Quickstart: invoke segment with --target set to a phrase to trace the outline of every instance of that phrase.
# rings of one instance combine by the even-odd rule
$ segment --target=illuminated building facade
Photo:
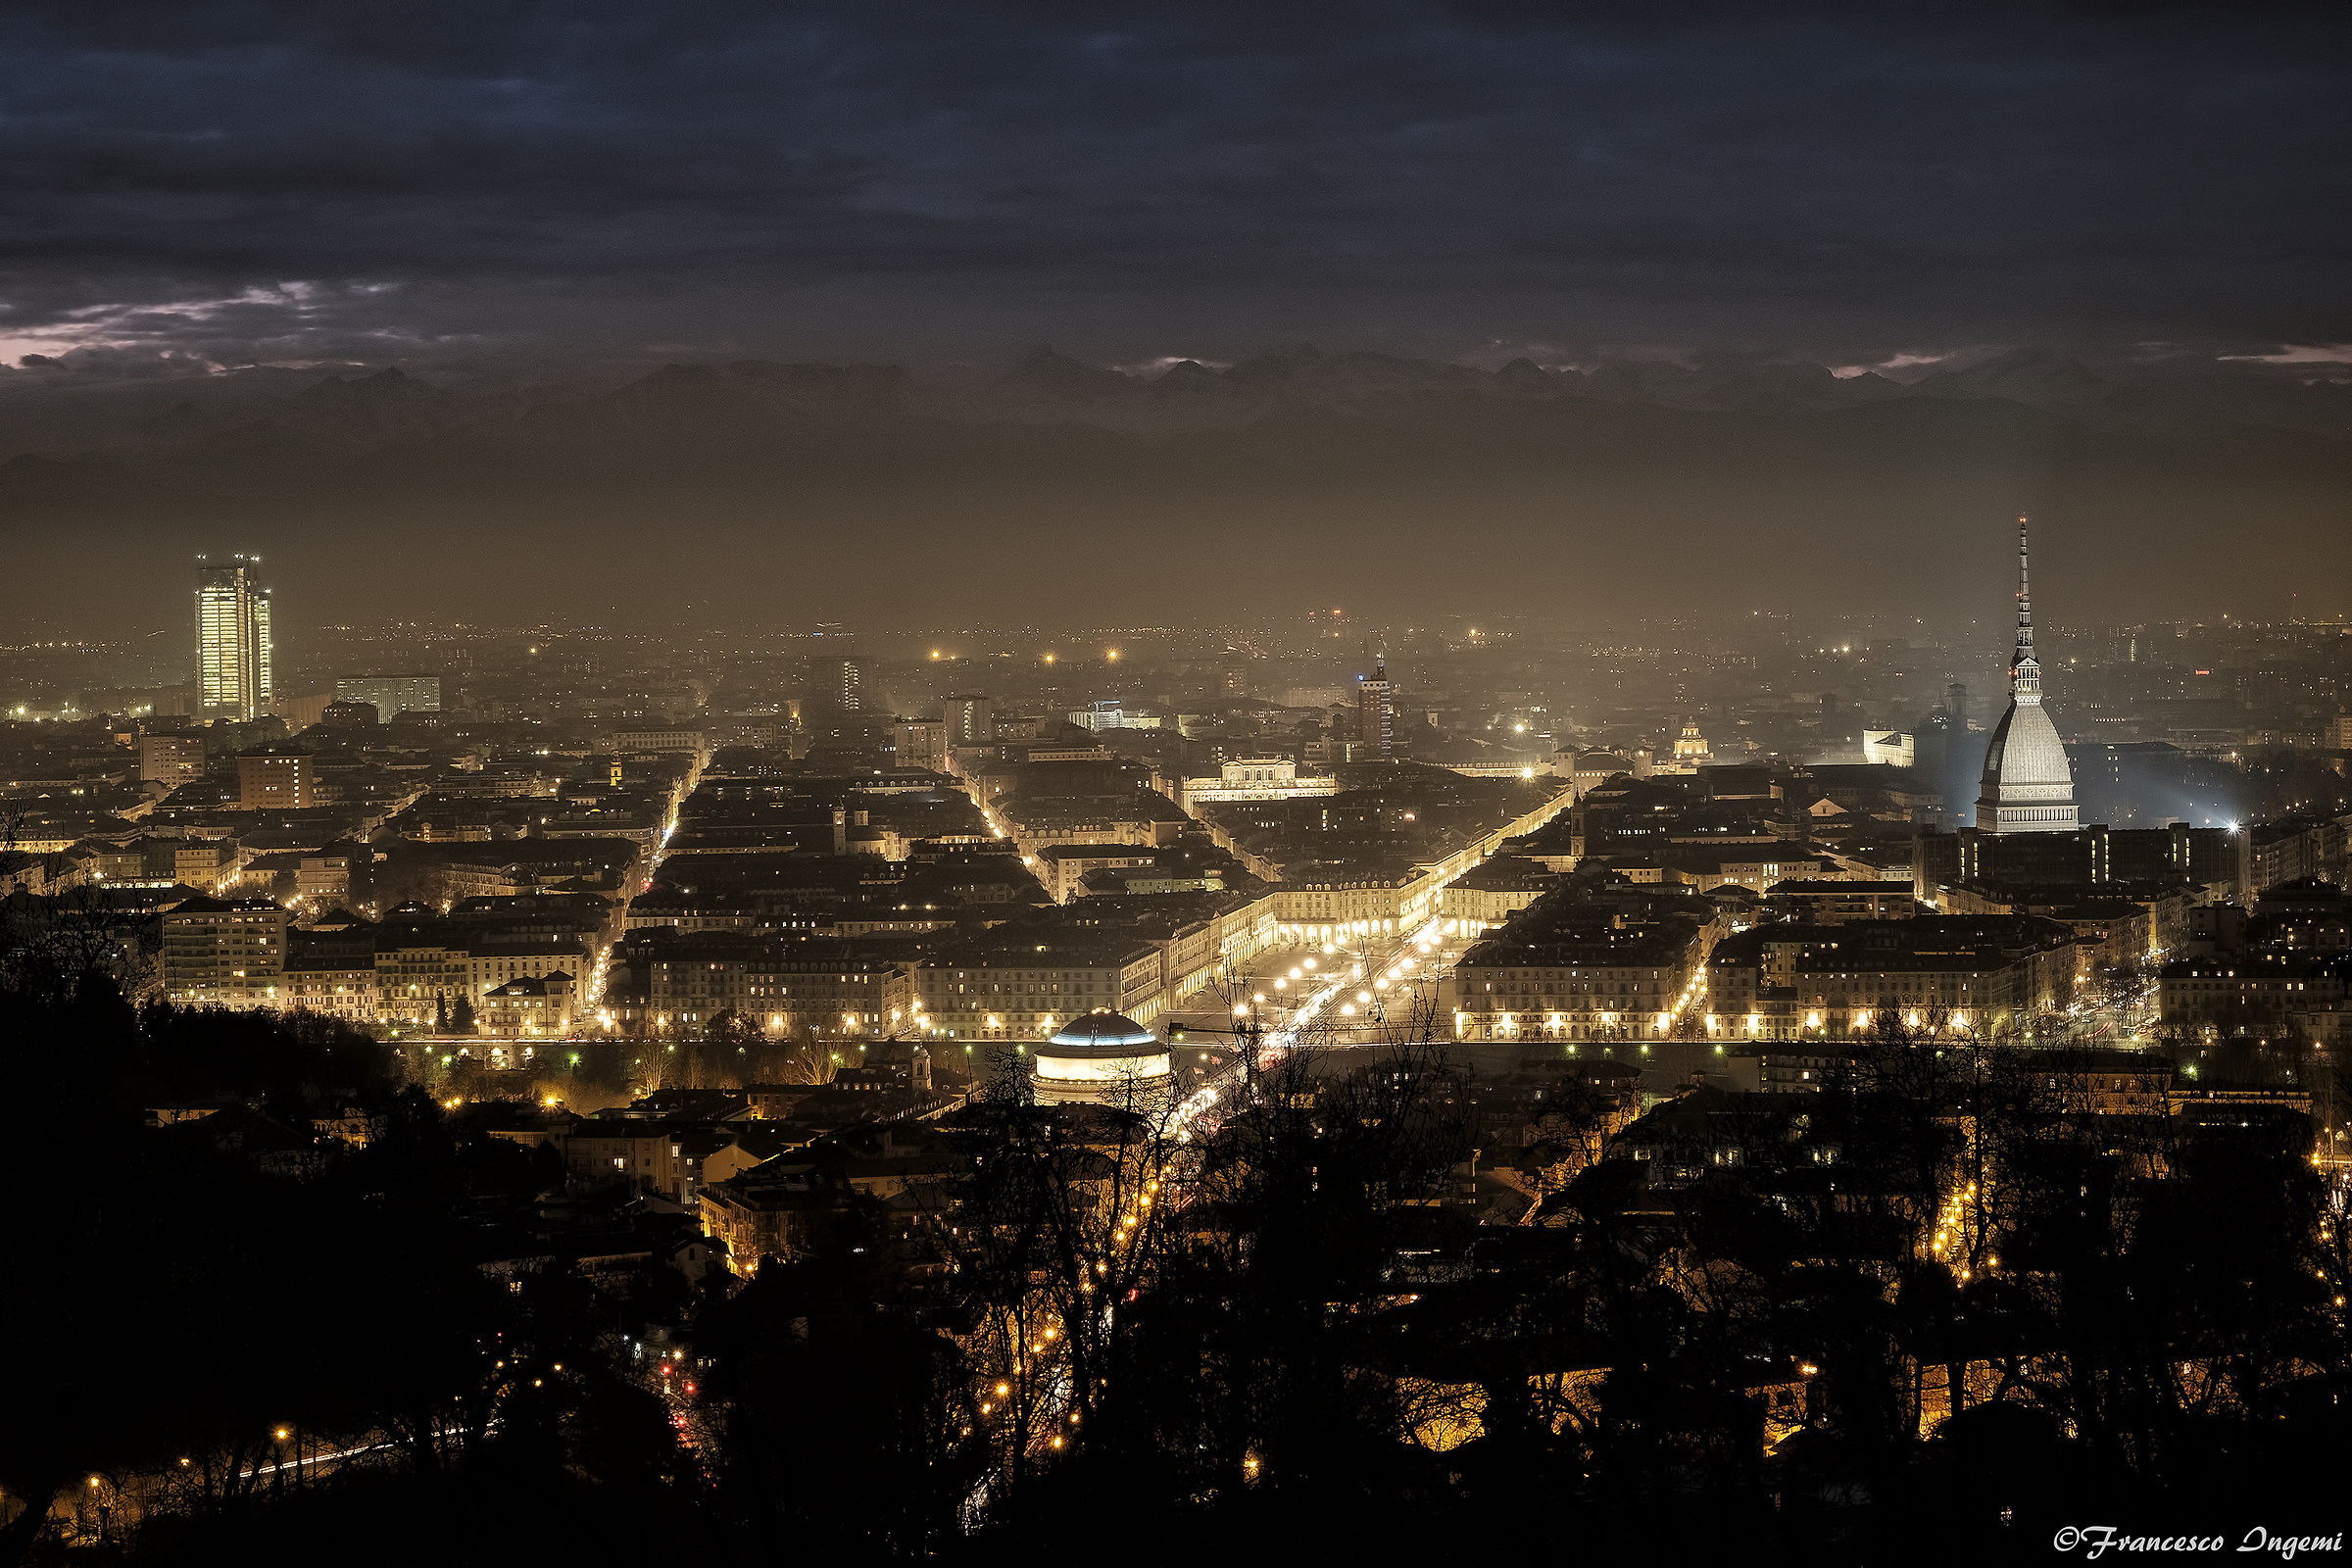
[[[1107,928],[1072,928],[1044,946],[1002,930],[973,938],[923,966],[919,978],[922,1024],[931,1034],[961,1040],[1031,1040],[1051,1037],[1068,1019],[1107,1007],[1131,1022],[1139,1012],[1148,1020],[1161,1009],[1166,979],[1159,948],[1138,934]]]
[[[220,564],[200,556],[197,595],[202,709],[206,716],[246,721],[270,713],[272,701],[272,650],[270,590],[259,580],[259,559],[233,555]]]
[[[494,1038],[519,1038],[561,1036],[572,1028],[575,986],[571,975],[559,971],[544,976],[522,976],[485,991],[477,1015],[480,1032]]]
[[[1912,733],[1890,730],[1866,729],[1863,734],[1864,760],[1869,764],[1907,768],[1914,766],[1917,760],[1916,738]]]
[[[1111,699],[1093,702],[1085,709],[1067,712],[1068,721],[1079,727],[1096,732],[1114,729],[1156,729],[1164,726],[1160,715],[1126,711],[1122,700]]]
[[[1245,801],[1275,800],[1337,794],[1337,778],[1329,775],[1299,777],[1295,761],[1283,757],[1238,759],[1222,762],[1219,776],[1185,779],[1184,798],[1191,805]]]
[[[285,1004],[291,1008],[339,1018],[356,1025],[370,1025],[380,1021],[379,983],[370,946],[363,942],[358,953],[325,946],[290,956],[283,977]]]
[[[1769,923],[1719,941],[1707,960],[1702,1018],[1704,1037],[1721,1041],[1864,1037],[1883,1022],[1938,1033],[1985,1035],[2023,1029],[2073,1001],[2080,960],[2076,932],[2063,922],[2023,915],[1966,916],[1924,915],[1883,921],[1859,920],[1831,925]]]
[[[912,966],[901,960],[861,954],[845,945],[815,941],[781,942],[753,933],[654,931],[645,933],[647,983],[644,1005],[652,1029],[699,1032],[715,1016],[732,1011],[773,1036],[887,1034],[908,1025],[914,1006]],[[629,1017],[628,1032],[643,1032],[643,1022]]]
[[[825,693],[836,711],[846,714],[862,712],[864,707],[863,698],[864,661],[856,657],[849,657],[828,662],[825,670]]]
[[[1611,932],[1537,942],[1491,939],[1470,949],[1452,975],[1455,1034],[1462,1039],[1550,1038],[1566,1041],[1645,1041],[1675,1038],[1682,1016],[1705,999],[1695,980],[1705,959],[1699,932],[1695,926],[1671,926],[1654,931]]]
[[[267,899],[228,901],[200,897],[183,901],[162,918],[161,970],[166,999],[176,1005],[240,1008],[274,1007],[285,1005],[284,975],[288,922],[287,912]]]

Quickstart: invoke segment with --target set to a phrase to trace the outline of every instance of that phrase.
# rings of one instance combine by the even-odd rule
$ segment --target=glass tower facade
[[[259,579],[259,558],[233,556],[221,561],[199,557],[197,598],[202,710],[206,716],[244,720],[269,714],[273,701],[270,590]]]

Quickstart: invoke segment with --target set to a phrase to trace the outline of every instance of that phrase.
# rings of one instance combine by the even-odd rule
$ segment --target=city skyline
[[[1089,732],[1206,723],[1254,689],[1259,708],[1345,707],[1371,759],[1423,754],[1434,732],[1492,736],[1499,771],[1587,776],[1585,753],[1641,773],[1686,762],[1875,763],[1920,768],[1943,795],[1946,826],[2071,834],[2093,817],[2076,814],[2069,768],[2112,771],[2118,742],[2238,760],[2255,746],[2327,746],[2338,727],[2322,702],[2248,703],[2249,681],[2275,682],[2278,641],[2344,633],[2327,623],[2145,623],[2079,629],[2059,665],[2082,697],[2046,710],[2028,575],[2027,521],[2020,517],[2015,624],[2004,670],[2010,708],[1980,722],[1965,692],[1998,663],[1982,626],[1933,634],[1919,621],[1827,630],[1826,640],[1779,617],[1703,630],[1695,643],[1611,648],[1602,633],[1579,639],[1551,620],[1402,628],[1352,623],[1338,606],[1261,627],[1096,629],[1077,634],[893,635],[831,624],[731,652],[655,629],[624,634],[649,675],[663,659],[684,659],[702,708],[788,715],[792,724],[897,725],[904,755],[937,767],[956,745],[983,741],[1007,704],[1058,710]],[[362,703],[381,725],[441,712],[447,692],[462,723],[482,704],[481,662],[518,659],[553,674],[607,664],[613,628],[340,627],[295,655],[271,707],[294,733]],[[262,716],[215,702],[220,669],[233,669],[241,645],[198,627],[191,666],[210,673],[181,687],[20,687],[19,716],[69,722],[108,705],[132,714]],[[63,668],[171,671],[172,662],[125,645],[16,650],[18,679],[42,660]],[[2190,823],[2228,821],[2241,811],[2210,788],[2175,797]],[[2214,734],[2208,692],[2233,691],[2257,728]],[[1789,689],[1801,710],[1820,690],[1817,717],[1760,722]],[[728,670],[748,657],[776,686],[756,699]],[[204,572],[251,589],[268,613],[253,561]],[[2101,824],[2122,805],[2134,821],[2157,798],[2100,795]],[[1522,689],[1498,710],[1476,707],[1495,683]],[[218,631],[233,631],[230,595],[221,592]],[[1727,747],[1711,760],[1702,724]],[[1679,666],[1669,696],[1655,677]],[[1200,660],[1224,673],[1203,683]]]

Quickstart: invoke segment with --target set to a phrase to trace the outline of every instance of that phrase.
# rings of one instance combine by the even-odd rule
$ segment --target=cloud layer
[[[12,174],[0,193],[0,353],[212,360],[430,359],[564,345],[606,352],[947,355],[1043,335],[1126,363],[1300,337],[1431,349],[1784,343],[1853,365],[1992,341],[2182,342],[2259,356],[2352,340],[2341,275],[2352,255],[2352,140],[2345,25],[2325,9],[1642,8],[1621,19],[1530,6],[1080,7],[932,4],[276,7],[184,1],[173,6],[15,7],[0,27],[12,77],[0,132]]]

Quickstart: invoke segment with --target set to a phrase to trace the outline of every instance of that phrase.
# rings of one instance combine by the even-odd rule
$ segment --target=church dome
[[[1141,1052],[1164,1052],[1165,1048],[1151,1031],[1121,1014],[1107,1010],[1085,1013],[1066,1022],[1039,1051],[1039,1054],[1074,1057],[1128,1056]]]
[[[1097,1011],[1072,1018],[1033,1052],[1032,1083],[1038,1099],[1046,1102],[1093,1102],[1118,1103],[1137,1094],[1152,1099],[1165,1095],[1173,1071],[1170,1046],[1136,1021],[1116,1012]]]

